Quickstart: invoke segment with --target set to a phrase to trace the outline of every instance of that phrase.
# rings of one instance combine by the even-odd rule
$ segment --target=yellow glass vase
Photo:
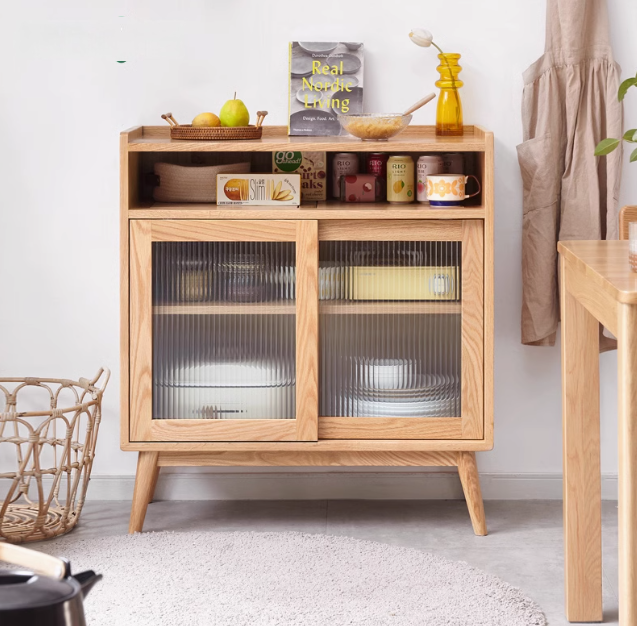
[[[445,53],[437,55],[441,63],[437,68],[441,78],[434,84],[441,89],[437,105],[436,128],[436,135],[443,136],[458,136],[463,135],[463,122],[462,105],[459,90],[463,85],[462,81],[457,78],[462,69],[458,62],[461,55],[456,53]]]

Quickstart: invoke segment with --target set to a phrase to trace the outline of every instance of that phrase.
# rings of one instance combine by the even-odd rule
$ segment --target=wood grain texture
[[[296,240],[296,222],[292,221],[272,220],[263,220],[259,221],[241,220],[232,221],[224,220],[151,220],[153,241],[235,241],[278,242],[291,242]]]
[[[475,534],[479,536],[487,536],[487,531],[486,520],[477,466],[476,462],[475,453],[462,451],[457,454],[457,462],[459,475],[473,528]]]
[[[485,147],[483,134],[476,133],[473,126],[465,126],[463,137],[437,137],[433,126],[410,126],[400,134],[386,141],[364,141],[350,136],[324,137],[287,136],[287,126],[263,126],[263,139],[244,141],[190,141],[170,140],[169,126],[143,126],[142,137],[131,138],[128,144],[128,151],[176,152],[182,151],[191,152],[235,152],[239,151],[266,152],[283,150],[310,151],[403,152],[437,152],[482,151]]]
[[[344,417],[319,417],[319,439],[374,439],[378,440],[387,439],[459,439],[462,434],[462,419],[450,417],[432,418],[405,418],[383,417],[364,418]]]
[[[257,419],[253,420],[227,419],[220,420],[182,419],[156,419],[151,421],[148,430],[147,440],[157,442],[194,442],[217,441],[223,442],[240,441],[296,441],[297,435],[296,419]]]
[[[128,133],[121,133],[120,138],[120,285],[120,447],[128,444],[130,438],[129,421],[130,417],[129,408],[130,394],[129,381],[129,253],[129,225],[128,220],[129,198],[129,180],[130,176],[128,146],[129,137]]]
[[[600,464],[599,384],[599,329],[597,321],[571,293],[570,282],[575,269],[563,254],[560,259],[562,284],[561,295],[562,333],[561,345],[562,361],[562,378],[564,505],[565,589],[567,619],[571,622],[602,621],[601,483]]]
[[[495,261],[494,256],[494,226],[495,204],[494,181],[494,134],[476,126],[476,132],[481,132],[485,141],[485,150],[483,154],[478,154],[479,174],[482,180],[482,195],[485,212],[483,241],[484,253],[484,398],[484,439],[493,446],[494,436],[494,324],[495,311],[494,300],[495,295],[494,280]]]
[[[291,451],[306,452],[321,452],[325,451],[344,452],[362,452],[379,451],[396,452],[465,451],[482,451],[491,449],[490,444],[483,439],[473,440],[451,439],[432,439],[414,440],[404,439],[364,440],[360,439],[340,440],[320,439],[316,442],[299,442],[293,441],[277,442],[225,441],[221,442],[209,441],[182,442],[174,441],[164,441],[132,442],[124,445],[123,450],[131,451],[201,452],[200,453],[229,451],[270,452]]]
[[[462,299],[461,383],[462,438],[471,439],[483,438],[484,429],[484,310],[483,223],[479,221],[463,221],[462,226]]]
[[[160,467],[158,463],[155,468],[152,478],[151,485],[149,491],[149,498],[148,502],[149,504],[153,501],[160,472]]]
[[[316,441],[318,437],[318,303],[318,264],[319,260],[318,241],[318,223],[314,221],[299,221],[297,225],[296,264],[296,296],[297,300],[296,331],[296,410],[297,440],[306,441]]]
[[[629,222],[637,222],[637,205],[632,206],[626,206],[621,209],[619,215],[619,238],[622,240],[629,240]]]
[[[374,221],[361,223],[357,220],[326,220],[319,222],[319,240],[350,241],[380,241],[391,240],[414,241],[460,241],[462,234],[462,223],[458,221],[446,221],[438,220],[424,221],[420,220]]]
[[[572,261],[566,260],[565,261],[569,277],[566,287],[576,300],[581,304],[600,322],[615,335],[617,334],[617,311],[618,305],[616,300],[605,290],[598,285],[590,281],[583,273],[573,266]]]
[[[130,381],[129,404],[131,416],[130,431],[130,441],[144,441],[150,439],[150,427],[152,419],[152,275],[151,223],[146,221],[131,221],[130,226]]]
[[[637,306],[621,304],[618,313],[618,383],[619,399],[618,403],[619,417],[618,421],[619,431],[619,577],[619,624],[637,626]]]
[[[558,243],[558,251],[594,284],[599,286],[617,301],[632,304],[637,303],[637,273],[631,272],[628,259],[628,241],[568,241]]]
[[[159,465],[164,466],[266,466],[274,467],[283,466],[308,467],[321,466],[346,467],[367,466],[387,467],[392,466],[455,466],[457,462],[456,452],[380,452],[376,451],[362,452],[345,451],[341,452],[295,452],[282,450],[275,452],[239,452],[227,451],[208,453],[182,453],[162,452],[159,456]]]
[[[416,204],[406,207],[384,203],[365,204],[336,202],[304,204],[299,207],[219,207],[215,204],[180,204],[143,202],[132,206],[128,213],[129,219],[182,219],[251,220],[270,219],[287,220],[291,219],[334,220],[344,219],[371,220],[403,219],[432,220],[484,219],[486,212],[483,207],[459,207],[451,209],[438,209]]]
[[[137,465],[137,470],[134,489],[129,527],[129,534],[142,531],[148,504],[152,497],[152,491],[154,487],[154,478],[159,454],[156,452],[149,452],[145,451],[139,453]]]

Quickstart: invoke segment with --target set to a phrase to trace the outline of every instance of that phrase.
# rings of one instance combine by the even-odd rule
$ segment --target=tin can
[[[428,203],[426,191],[427,185],[427,175],[443,174],[443,155],[435,154],[437,155],[424,155],[419,158],[416,165],[416,196],[418,202]]]
[[[333,178],[332,185],[332,198],[340,198],[340,180],[341,176],[350,175],[354,175],[359,173],[359,159],[357,154],[353,153],[338,153],[334,155],[332,171]]]
[[[414,163],[412,157],[405,155],[389,157],[387,164],[387,199],[389,203],[396,204],[412,203],[415,199],[414,188]]]
[[[462,153],[444,153],[443,156],[443,172],[440,173],[449,174],[464,174],[464,159]]]
[[[368,174],[372,174],[386,181],[388,154],[386,153],[370,153],[367,159],[367,166],[366,171]]]

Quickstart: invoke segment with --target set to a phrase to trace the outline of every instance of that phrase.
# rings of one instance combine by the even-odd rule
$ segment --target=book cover
[[[345,134],[337,118],[337,114],[363,113],[363,71],[364,65],[363,44],[355,42],[290,42],[289,50],[289,135],[330,136]]]

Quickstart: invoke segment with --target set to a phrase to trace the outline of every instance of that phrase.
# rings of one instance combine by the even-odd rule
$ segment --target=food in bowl
[[[339,114],[338,119],[345,131],[363,140],[386,140],[398,134],[410,123],[412,116],[399,114],[365,114],[351,115]]]

